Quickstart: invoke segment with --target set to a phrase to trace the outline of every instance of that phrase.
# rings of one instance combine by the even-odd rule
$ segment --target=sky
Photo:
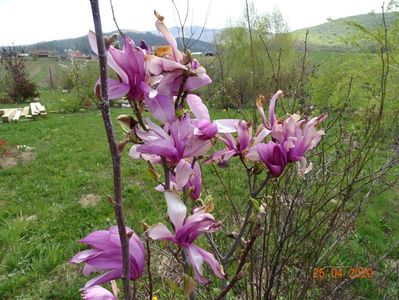
[[[87,34],[88,30],[94,28],[92,18],[89,0],[0,0],[0,45],[22,45],[51,40],[77,37]],[[276,9],[280,10],[290,29],[294,30],[314,26],[326,22],[327,18],[335,19],[348,16],[368,13],[372,11],[380,12],[383,0],[248,0],[253,2],[258,13],[263,14],[269,13]],[[155,29],[153,10],[157,9],[165,18],[165,22],[169,28],[178,24],[178,17],[171,0],[113,0],[113,4],[117,21],[120,28],[141,31],[151,31]],[[206,28],[222,28],[234,23],[242,18],[245,6],[245,0],[190,0],[188,24],[203,25],[207,15]],[[113,20],[109,0],[99,0],[104,32],[116,30]],[[185,15],[187,0],[174,0],[183,16]]]

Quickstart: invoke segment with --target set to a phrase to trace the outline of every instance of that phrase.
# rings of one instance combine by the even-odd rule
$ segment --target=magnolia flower
[[[102,271],[106,272],[94,278],[86,283],[85,288],[91,287],[97,285],[113,280],[121,278],[122,274],[122,255],[120,239],[117,226],[113,226],[108,230],[101,230],[93,232],[79,242],[89,245],[95,249],[91,249],[82,251],[75,255],[69,262],[74,264],[85,263],[83,269],[83,273],[86,277],[93,272]],[[130,236],[129,243],[130,275],[130,279],[134,280],[138,278],[142,275],[144,267],[144,246],[139,238],[132,229],[126,227],[127,235]]]
[[[90,287],[81,289],[82,294],[82,298],[85,300],[117,300],[116,296],[106,289],[98,285],[95,285]]]
[[[316,126],[321,122],[326,119],[326,115],[321,115],[310,120],[301,120],[298,114],[289,115],[285,120],[277,119],[275,112],[276,101],[283,95],[282,91],[278,91],[270,100],[269,111],[269,123],[267,123],[263,107],[264,101],[264,97],[257,98],[257,107],[261,115],[263,126],[270,129],[271,135],[275,143],[268,145],[257,146],[257,152],[260,157],[262,155],[261,160],[267,165],[273,176],[279,176],[287,162],[297,162],[298,166],[298,173],[302,176],[307,173],[312,169],[312,163],[308,164],[304,154],[315,148],[324,134],[323,130],[316,131]],[[280,145],[277,148],[276,144]]]
[[[277,144],[271,141],[266,144],[262,143],[257,146],[257,151],[260,158],[266,165],[273,176],[276,177],[280,176],[284,169],[287,163],[287,154],[285,150],[281,144]]]
[[[238,132],[236,140],[230,133],[227,133],[219,136],[219,139],[226,145],[226,149],[217,151],[205,162],[209,163],[214,162],[218,162],[219,166],[226,166],[227,162],[231,157],[239,155],[246,159],[255,160],[259,160],[258,153],[257,155],[256,147],[259,143],[263,141],[270,132],[267,128],[261,128],[257,133],[253,139],[252,136],[252,124],[245,121],[241,119],[236,126]]]
[[[327,118],[323,115],[313,118],[309,121],[303,120],[299,120],[300,116],[296,114],[290,116],[283,122],[279,122],[274,125],[271,132],[272,137],[279,143],[284,146],[284,148],[287,153],[288,161],[297,162],[298,166],[298,171],[301,176],[309,172],[312,168],[312,163],[308,164],[304,154],[315,148],[320,141],[322,136],[324,135],[324,130],[316,131],[316,126],[321,122]]]
[[[134,145],[134,150],[144,155],[152,155],[153,158],[164,156],[173,167],[182,159],[195,157],[203,155],[208,152],[212,145],[211,140],[202,140],[194,135],[195,126],[191,122],[189,115],[185,114],[181,119],[177,119],[169,126],[164,126],[163,128],[147,120],[149,131],[145,134],[138,133],[139,137],[144,137],[145,143],[142,145]],[[135,158],[133,151],[131,157]]]
[[[214,137],[218,133],[233,133],[237,131],[237,125],[240,120],[234,119],[222,119],[216,120],[212,122],[210,116],[208,109],[199,96],[192,94],[187,94],[187,103],[195,118],[192,122],[196,127],[195,135],[204,139],[208,139]]]
[[[132,100],[144,100],[144,95],[141,86],[142,82],[147,80],[151,82],[151,76],[157,76],[164,72],[173,71],[177,69],[184,70],[188,69],[183,65],[171,60],[162,58],[147,54],[147,50],[135,46],[135,43],[125,35],[123,37],[123,50],[118,49],[111,45],[108,50],[107,57],[108,64],[117,74],[120,80],[116,80],[108,78],[108,95],[110,99],[114,99],[125,96]],[[90,30],[88,36],[91,48],[94,53],[98,54],[97,43],[95,33]],[[100,84],[98,80],[96,87]],[[144,44],[141,45],[145,48]]]
[[[187,255],[189,261],[193,268],[196,279],[203,284],[210,283],[209,279],[203,277],[202,265],[205,261],[209,265],[217,277],[224,278],[225,274],[222,267],[212,254],[206,251],[193,243],[197,237],[204,233],[209,233],[214,232],[220,228],[220,223],[216,222],[214,218],[209,212],[209,207],[205,206],[194,209],[193,214],[187,217],[186,216],[187,207],[184,204],[174,192],[166,191],[164,194],[166,199],[169,217],[174,226],[174,234],[162,223],[158,223],[147,230],[147,235],[154,240],[168,240],[183,248]]]
[[[168,73],[160,83],[157,89],[161,94],[169,97],[176,96],[180,89],[180,86],[184,79],[183,91],[190,92],[211,83],[212,81],[206,73],[205,68],[201,66],[197,60],[188,57],[182,54],[178,49],[176,40],[163,22],[164,18],[155,11],[155,15],[157,18],[155,25],[158,30],[164,37],[172,49],[172,54],[169,58],[177,63],[183,64],[187,67],[186,71],[178,69]]]

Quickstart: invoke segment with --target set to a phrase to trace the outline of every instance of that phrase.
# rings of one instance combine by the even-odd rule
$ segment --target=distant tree
[[[38,96],[37,86],[32,82],[30,80],[27,72],[23,55],[18,55],[15,49],[9,48],[3,48],[0,62],[4,67],[6,72],[5,81],[6,92],[13,101],[17,103],[23,102],[30,98]]]

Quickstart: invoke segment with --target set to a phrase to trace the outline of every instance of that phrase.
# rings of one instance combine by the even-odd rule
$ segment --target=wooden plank
[[[46,112],[46,110],[44,106],[40,103],[36,103],[36,106],[40,113],[42,113]]]
[[[40,112],[39,111],[36,107],[36,104],[34,103],[30,103],[30,114],[33,116],[39,115]]]
[[[14,114],[16,111],[16,109],[10,109],[6,111],[2,116],[2,118],[1,116],[3,122],[10,122],[10,121],[14,115]]]
[[[19,121],[22,111],[22,109],[17,109],[14,114],[12,118],[12,121],[17,122]]]
[[[16,109],[13,108],[11,109],[1,109],[0,112],[0,116],[4,116],[3,115],[8,113]]]
[[[25,106],[22,110],[21,117],[27,117],[25,116],[29,115],[29,106]]]

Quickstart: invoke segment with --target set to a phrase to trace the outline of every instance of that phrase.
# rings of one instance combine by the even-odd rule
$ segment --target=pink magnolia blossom
[[[165,72],[169,72],[177,69],[184,70],[188,69],[183,65],[171,60],[154,56],[155,55],[147,54],[146,50],[136,46],[132,40],[126,36],[123,36],[123,50],[118,49],[111,45],[107,52],[107,58],[108,64],[117,74],[120,80],[116,80],[109,78],[108,81],[109,98],[114,99],[125,96],[132,100],[144,100],[144,94],[141,88],[141,84],[143,81],[147,81],[151,82],[153,76],[157,76]],[[89,31],[88,37],[91,48],[94,53],[98,54],[95,32]],[[99,80],[96,85],[100,85]]]
[[[237,131],[237,125],[240,121],[236,119],[222,119],[216,120],[212,122],[210,116],[208,109],[199,96],[192,94],[187,94],[187,103],[195,118],[192,122],[196,127],[195,134],[197,136],[202,137],[202,139],[208,139],[214,137],[218,133],[233,133]]]
[[[187,76],[183,86],[183,91],[190,92],[211,83],[212,81],[206,73],[205,68],[201,66],[199,62],[195,59],[189,58],[178,50],[176,40],[170,32],[163,21],[165,19],[156,12],[157,21],[156,21],[155,25],[158,30],[165,38],[172,49],[173,56],[170,59],[187,67],[187,70],[176,69],[168,73],[160,83],[157,88],[160,94],[171,97],[176,96],[179,91],[184,76]],[[187,75],[183,75],[185,71]]]
[[[232,157],[241,155],[243,159],[255,160],[259,160],[258,153],[257,155],[256,147],[259,143],[263,141],[270,132],[267,128],[260,128],[254,137],[252,137],[252,124],[245,121],[241,119],[236,126],[238,134],[236,140],[230,133],[226,133],[219,136],[219,138],[227,147],[223,150],[216,151],[207,161],[207,163],[218,162],[219,166],[226,166],[228,160]]]
[[[281,175],[284,169],[287,164],[287,153],[281,144],[275,143],[271,141],[266,144],[262,143],[258,145],[256,149],[261,160],[265,163],[273,177],[277,177]]]
[[[194,209],[193,214],[187,217],[187,209],[184,204],[174,192],[167,191],[164,193],[167,204],[169,217],[174,226],[174,234],[162,223],[158,223],[147,230],[148,236],[154,240],[168,240],[183,248],[187,255],[189,261],[193,268],[196,279],[203,284],[210,283],[209,279],[203,278],[202,266],[205,261],[208,264],[216,276],[222,279],[226,276],[222,267],[213,255],[193,243],[201,234],[215,232],[220,228],[220,223],[216,222],[214,218],[208,211],[206,206]]]
[[[122,255],[120,239],[117,226],[113,226],[108,230],[101,230],[93,232],[80,241],[80,242],[91,246],[94,249],[84,250],[76,254],[70,261],[71,264],[85,263],[83,270],[83,274],[87,276],[94,272],[104,271],[106,272],[94,278],[86,283],[85,288],[91,287],[97,285],[113,280],[121,278],[122,274]],[[139,237],[134,232],[131,228],[126,227],[127,234],[130,236],[129,243],[130,275],[130,279],[134,280],[138,278],[142,275],[144,267],[144,260],[145,252],[144,247]]]
[[[257,106],[262,118],[263,125],[271,130],[271,135],[276,144],[280,145],[278,150],[275,144],[267,146],[258,146],[257,151],[260,156],[262,151],[262,159],[266,164],[274,176],[282,172],[277,172],[275,167],[273,171],[270,167],[279,160],[279,166],[284,168],[285,164],[284,161],[298,162],[298,172],[301,176],[307,173],[312,169],[312,163],[308,164],[304,154],[315,148],[324,134],[324,130],[317,131],[316,128],[322,121],[326,119],[326,115],[322,115],[312,118],[309,122],[305,119],[300,120],[300,116],[297,114],[290,115],[284,120],[277,119],[275,111],[276,101],[283,95],[282,91],[278,91],[270,100],[269,111],[269,123],[266,122],[266,118],[263,109],[263,102],[258,98]],[[270,153],[273,148],[273,155]],[[270,162],[266,163],[267,158]]]

